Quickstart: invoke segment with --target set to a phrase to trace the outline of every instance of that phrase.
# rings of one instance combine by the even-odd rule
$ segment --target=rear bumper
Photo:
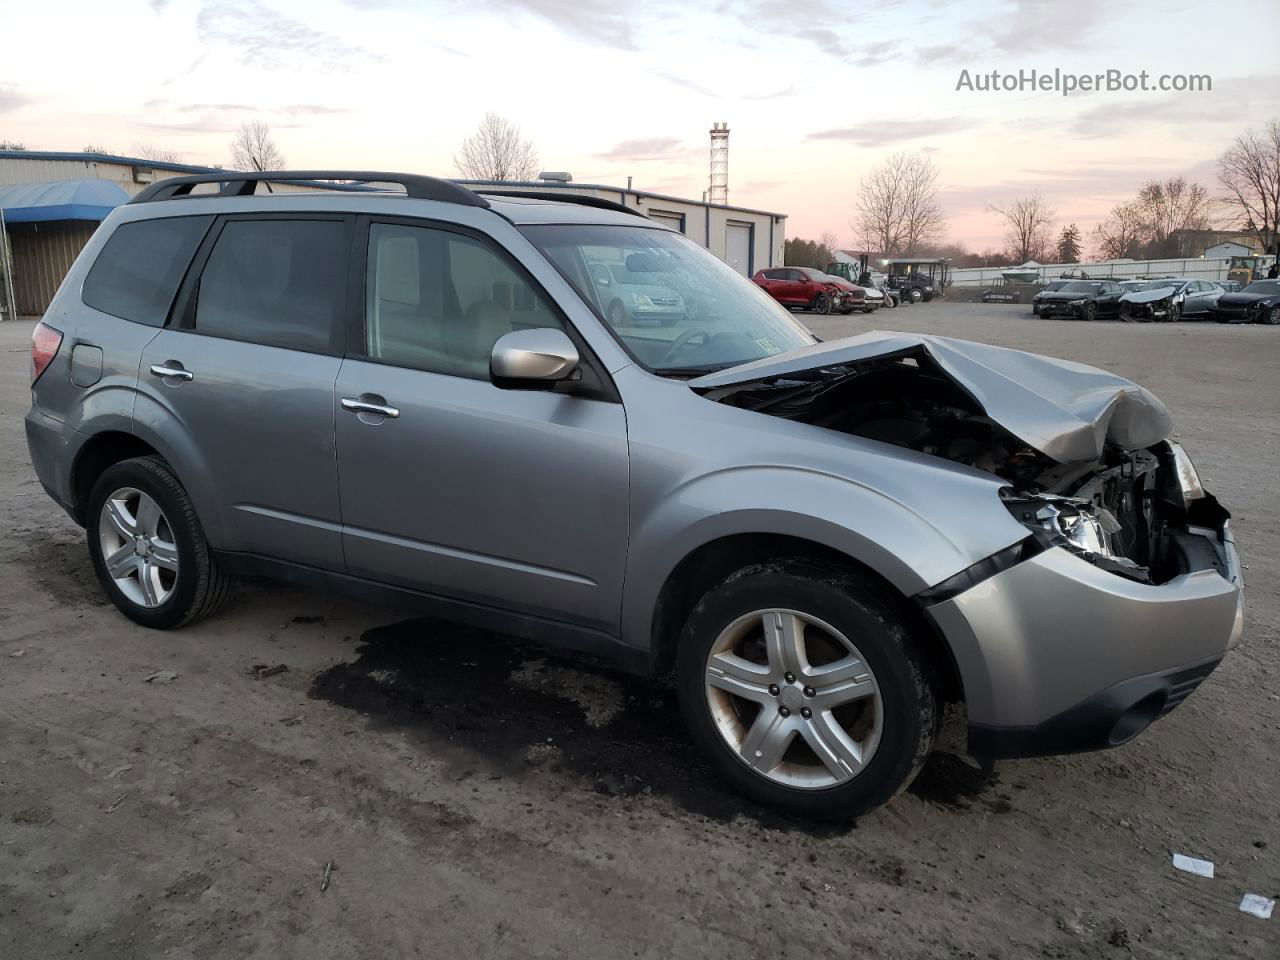
[[[46,493],[76,520],[69,465],[73,460],[83,438],[74,430],[62,422],[42,414],[33,406],[26,416],[24,422],[31,462],[37,476]]]
[[[1182,700],[1240,640],[1243,632],[1243,587],[1238,556],[1228,526],[1221,532],[1196,530],[1204,549],[1188,551],[1193,569],[1162,585],[1142,584],[1111,574],[1060,548],[1051,548],[990,578],[951,599],[927,608],[927,613],[950,644],[961,676],[970,724],[970,746],[974,754],[1004,757],[1074,752],[1117,745],[1135,735]]]

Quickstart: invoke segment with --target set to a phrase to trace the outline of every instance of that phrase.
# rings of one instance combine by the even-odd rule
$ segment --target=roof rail
[[[259,183],[339,180],[366,183],[393,183],[403,186],[408,197],[487,208],[488,203],[475,192],[449,181],[427,176],[384,172],[328,170],[292,171],[267,171],[243,172],[233,171],[167,178],[154,183],[134,197],[129,203],[142,203],[190,196],[194,186],[206,183],[217,183],[223,185],[216,196],[249,196],[255,193]]]
[[[478,189],[475,193],[486,196],[509,198],[528,198],[546,201],[571,203],[635,215],[648,219],[642,211],[617,202],[588,195],[563,192],[558,190],[538,191],[530,191],[491,189]]]

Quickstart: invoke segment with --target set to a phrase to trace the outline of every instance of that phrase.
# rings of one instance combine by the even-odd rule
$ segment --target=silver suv
[[[1135,384],[1092,367],[946,338],[880,332],[822,344],[753,284],[686,238],[624,207],[589,198],[482,195],[430,177],[324,171],[172,178],[154,185],[102,223],[34,333],[32,407],[25,421],[33,464],[45,489],[88,533],[88,548],[103,588],[123,614],[146,627],[177,628],[213,611],[236,576],[264,576],[422,605],[437,615],[590,653],[632,672],[674,679],[691,735],[723,776],[755,799],[807,816],[852,816],[893,798],[927,759],[945,702],[965,703],[971,753],[994,758],[1095,749],[1125,742],[1188,695],[1242,635],[1241,573],[1225,512],[1202,486],[1159,401]],[[665,322],[636,324],[634,310],[612,311],[602,272],[664,293]],[[265,181],[345,180],[329,189],[259,194]]]

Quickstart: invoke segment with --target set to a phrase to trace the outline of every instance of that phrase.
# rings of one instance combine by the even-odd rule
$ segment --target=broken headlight
[[[1117,548],[1117,536],[1122,530],[1121,525],[1110,511],[1087,500],[1054,495],[1022,495],[1008,491],[1003,498],[1006,506],[1015,519],[1031,530],[1036,540],[1044,547],[1057,546],[1065,549],[1109,572],[1144,582],[1149,582],[1149,574],[1146,568],[1123,555]]]

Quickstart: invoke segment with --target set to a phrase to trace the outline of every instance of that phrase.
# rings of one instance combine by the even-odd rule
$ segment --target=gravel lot
[[[178,633],[145,632],[108,607],[93,578],[80,531],[44,496],[29,466],[20,418],[26,410],[29,322],[0,324],[0,924],[0,954],[9,957],[692,957],[1280,957],[1280,914],[1263,922],[1236,910],[1243,892],[1280,896],[1280,510],[1277,506],[1280,330],[1210,324],[1130,325],[1033,320],[1025,307],[933,303],[864,318],[806,318],[826,338],[879,327],[947,334],[1041,351],[1099,365],[1143,382],[1166,401],[1208,484],[1232,511],[1249,581],[1247,639],[1187,703],[1130,745],[1103,754],[1002,763],[990,781],[958,754],[954,728],[913,789],[887,808],[838,829],[779,819],[738,799],[709,776],[685,740],[669,691],[495,637],[323,595],[270,586],[245,587],[220,616]],[[1214,880],[1173,871],[1171,850],[1215,861]]]

